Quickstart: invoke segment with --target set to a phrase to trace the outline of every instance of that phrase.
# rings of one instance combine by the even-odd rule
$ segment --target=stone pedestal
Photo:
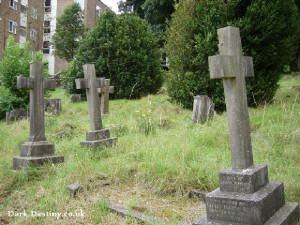
[[[110,137],[110,133],[109,129],[101,129],[103,130],[90,131],[86,133],[86,141],[84,141],[80,143],[82,147],[98,148],[105,147],[110,147],[116,143],[118,138]]]
[[[220,172],[219,176],[220,180],[220,188],[206,195],[206,201],[207,217],[202,218],[193,225],[296,225],[299,217],[298,207],[298,203],[285,203],[284,194],[284,187],[282,182],[268,182],[268,171],[266,165],[255,165],[246,169],[237,170],[229,169]]]
[[[40,141],[36,142],[25,142],[25,143],[21,145],[20,152],[20,156],[18,157],[14,157],[13,160],[13,168],[16,169],[20,169],[23,167],[31,166],[31,165],[35,166],[44,164],[45,163],[60,163],[64,162],[64,157],[62,156],[58,156],[54,155],[55,149],[54,145],[50,143],[47,141]]]

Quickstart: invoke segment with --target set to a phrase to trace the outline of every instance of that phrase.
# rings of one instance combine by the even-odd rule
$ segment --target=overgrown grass
[[[19,155],[20,145],[28,139],[29,122],[25,120],[8,125],[0,121],[0,203],[0,211],[5,212],[9,210],[70,211],[80,208],[86,209],[87,214],[85,220],[86,224],[137,224],[135,220],[130,219],[126,221],[106,211],[104,202],[94,205],[90,205],[70,197],[66,190],[66,186],[71,183],[78,182],[83,185],[85,194],[92,194],[98,187],[96,181],[105,177],[120,187],[134,184],[142,187],[150,192],[160,196],[171,196],[179,198],[191,189],[201,189],[207,191],[211,191],[218,187],[218,173],[225,168],[229,168],[231,164],[226,113],[215,115],[213,119],[205,124],[191,124],[191,111],[183,109],[170,103],[166,95],[151,95],[139,100],[114,100],[110,102],[110,114],[103,117],[104,126],[111,129],[111,135],[118,137],[118,143],[115,147],[101,150],[81,149],[79,142],[85,139],[85,134],[90,128],[87,102],[71,103],[63,90],[59,89],[51,94],[51,98],[62,98],[63,113],[58,116],[46,115],[46,134],[49,141],[55,144],[57,154],[65,156],[65,163],[58,165],[46,165],[42,167],[16,172],[12,170],[12,158]],[[286,75],[280,80],[280,87],[272,104],[249,109],[251,123],[253,152],[255,164],[268,164],[270,181],[284,181],[286,200],[291,201],[299,201],[299,151],[300,133],[299,120],[300,116],[299,85],[299,73],[294,76]],[[48,218],[3,218],[15,224],[76,224],[77,219],[52,220]],[[130,202],[129,207],[134,203]]]

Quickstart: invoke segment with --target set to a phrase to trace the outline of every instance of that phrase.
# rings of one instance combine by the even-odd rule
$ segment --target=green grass
[[[110,114],[103,117],[104,126],[111,129],[111,135],[118,137],[118,143],[115,147],[101,150],[81,149],[79,142],[85,139],[85,134],[90,128],[87,102],[72,103],[60,88],[51,94],[51,98],[62,98],[63,113],[58,116],[46,115],[46,135],[49,141],[55,144],[57,154],[65,156],[65,163],[58,165],[49,165],[16,172],[12,170],[12,158],[19,155],[20,145],[28,139],[29,129],[29,123],[26,119],[9,125],[0,121],[0,203],[0,212],[11,210],[63,211],[84,208],[87,214],[85,220],[85,224],[138,224],[134,219],[122,219],[106,211],[104,202],[100,204],[91,204],[71,198],[66,190],[67,185],[76,182],[80,183],[84,186],[83,195],[91,195],[100,190],[99,183],[103,176],[110,180],[113,186],[117,186],[120,193],[127,187],[138,187],[160,198],[171,198],[181,202],[181,197],[186,195],[190,189],[201,189],[207,191],[211,191],[218,187],[218,172],[231,166],[226,113],[215,115],[213,119],[205,124],[191,124],[191,111],[183,109],[170,103],[166,95],[151,95],[138,100],[116,100],[110,101]],[[299,201],[299,162],[300,126],[299,73],[293,76],[287,75],[280,80],[280,87],[272,104],[249,109],[252,134],[252,144],[255,164],[268,164],[270,181],[284,181],[286,201]],[[10,218],[2,217],[3,220],[16,224],[76,224],[73,219],[56,220],[49,218]],[[129,208],[141,201],[133,199],[126,202]],[[163,215],[169,215],[172,221],[174,212],[167,208]]]

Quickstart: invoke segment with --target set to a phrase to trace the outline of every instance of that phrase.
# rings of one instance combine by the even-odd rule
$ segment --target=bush
[[[247,0],[234,0],[230,1],[218,0],[215,1],[209,0],[198,1],[194,0],[181,0],[176,7],[177,9],[173,15],[167,37],[167,44],[165,49],[169,58],[170,70],[168,74],[167,84],[169,96],[173,100],[187,108],[192,108],[193,100],[193,95],[205,94],[211,97],[215,103],[218,111],[225,109],[225,104],[222,81],[218,80],[210,80],[208,68],[208,56],[219,54],[218,49],[217,29],[230,25],[240,27],[244,55],[251,56],[254,58],[254,64],[255,78],[247,78],[248,100],[249,105],[255,106],[261,103],[271,101],[278,87],[277,84],[284,65],[288,65],[296,51],[298,30],[297,21],[297,10],[293,0],[283,1],[271,0],[266,2],[258,0],[251,1]]]
[[[14,109],[27,109],[29,101],[29,90],[21,89],[17,89],[16,85],[17,81],[17,76],[21,75],[24,76],[29,77],[30,66],[30,62],[34,60],[42,60],[42,53],[38,52],[33,55],[28,43],[27,41],[22,49],[19,44],[14,42],[14,38],[11,36],[9,36],[6,42],[6,46],[4,51],[4,55],[2,61],[0,61],[0,73],[2,76],[2,90],[0,93],[0,119],[5,118],[5,112],[10,111]],[[44,71],[45,75],[49,74],[48,73],[47,65],[45,62]]]
[[[115,86],[114,98],[138,98],[149,93],[154,93],[161,87],[162,81],[162,75],[160,61],[159,59],[160,55],[158,45],[146,22],[133,14],[127,14],[117,15],[110,10],[106,10],[99,18],[96,25],[80,43],[79,49],[74,61],[70,65],[67,72],[62,77],[64,86],[69,93],[84,93],[75,89],[75,84],[74,79],[83,77],[82,65],[89,63],[95,64],[97,77],[105,77],[111,79],[111,85]]]

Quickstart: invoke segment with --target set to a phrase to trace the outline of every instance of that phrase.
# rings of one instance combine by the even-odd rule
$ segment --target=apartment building
[[[79,3],[81,7],[84,11],[84,23],[86,27],[90,28],[95,26],[97,18],[101,13],[107,7],[104,3],[99,0],[45,0],[44,28],[43,46],[43,50],[44,58],[47,58],[49,63],[49,72],[52,76],[60,72],[67,67],[68,63],[64,60],[58,57],[54,56],[54,50],[52,45],[51,47],[51,38],[55,32],[57,20],[63,13],[67,6],[75,2]]]
[[[6,40],[10,34],[14,37],[16,42],[22,46],[26,41],[30,41],[33,52],[42,49],[43,41],[43,29],[44,7],[44,2],[35,0],[0,0],[0,61],[2,58]]]

